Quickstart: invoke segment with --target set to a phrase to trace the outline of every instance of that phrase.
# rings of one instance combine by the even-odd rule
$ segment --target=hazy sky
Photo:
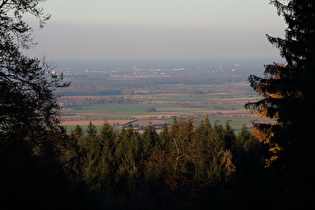
[[[48,0],[40,4],[47,13],[52,14],[52,18],[42,30],[35,30],[35,39],[39,44],[27,54],[33,56],[44,56],[50,60],[107,60],[130,59],[208,59],[269,58],[278,57],[278,50],[270,45],[266,39],[265,33],[282,37],[285,25],[282,18],[277,16],[275,8],[269,4],[269,0],[88,0]]]

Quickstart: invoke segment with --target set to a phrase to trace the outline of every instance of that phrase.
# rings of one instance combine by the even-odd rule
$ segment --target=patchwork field
[[[264,121],[255,114],[251,113],[244,108],[245,103],[252,100],[256,100],[258,98],[251,98],[245,95],[232,95],[228,93],[217,93],[215,94],[205,94],[199,95],[177,94],[137,95],[123,96],[129,103],[103,103],[81,104],[76,104],[69,106],[62,111],[62,125],[66,126],[68,130],[72,130],[74,126],[79,125],[85,128],[91,120],[94,125],[99,127],[103,124],[105,120],[112,124],[118,129],[125,125],[129,124],[145,126],[144,124],[162,124],[171,122],[175,118],[193,119],[196,123],[208,116],[210,119],[211,123],[219,122],[224,123],[227,121],[237,130],[244,124],[251,128],[253,121]],[[79,96],[70,98],[75,102],[83,98]],[[85,95],[84,100],[94,100],[93,96],[87,97]],[[103,98],[106,99],[105,95]]]

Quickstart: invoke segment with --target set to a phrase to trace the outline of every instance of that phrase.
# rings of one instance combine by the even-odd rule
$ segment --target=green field
[[[237,130],[244,124],[251,128],[253,120],[264,120],[250,113],[244,108],[245,103],[252,99],[245,95],[232,95],[228,94],[206,95],[180,95],[160,94],[158,95],[138,95],[124,96],[127,97],[133,98],[134,103],[130,104],[114,104],[110,103],[96,104],[87,104],[70,106],[62,112],[63,116],[62,121],[67,123],[66,125],[68,130],[72,130],[77,123],[85,127],[91,119],[92,123],[96,123],[99,128],[104,120],[112,121],[116,128],[120,128],[124,124],[129,121],[146,119],[157,119],[166,122],[171,122],[174,116],[187,119],[194,119],[196,123],[197,123],[207,115],[209,116],[211,123],[216,123],[214,122],[225,124],[227,121]],[[148,108],[155,108],[157,112],[148,112]]]

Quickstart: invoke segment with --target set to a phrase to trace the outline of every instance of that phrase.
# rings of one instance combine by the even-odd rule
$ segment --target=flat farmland
[[[217,93],[215,94],[169,94],[135,95],[122,96],[125,102],[117,103],[109,103],[97,102],[96,97],[92,96],[83,97],[79,96],[64,97],[65,100],[73,101],[70,106],[65,106],[62,112],[61,124],[66,126],[70,130],[77,125],[85,127],[90,121],[97,126],[101,126],[105,120],[109,122],[118,128],[129,123],[138,124],[155,120],[155,123],[168,123],[172,121],[174,117],[189,119],[193,119],[196,123],[208,116],[212,124],[218,122],[223,124],[227,121],[237,130],[244,124],[250,127],[253,121],[264,121],[264,119],[260,118],[255,114],[251,113],[244,108],[245,103],[250,101],[258,99],[244,95],[232,95],[228,93]],[[99,101],[105,100],[109,97],[98,97]],[[84,103],[81,101],[95,101],[92,103]]]
[[[253,121],[265,121],[256,115],[245,110],[244,105],[249,101],[257,100],[257,93],[250,86],[248,75],[261,75],[264,69],[263,65],[275,61],[257,60],[209,60],[140,60],[92,62],[87,62],[85,67],[82,63],[71,62],[62,64],[65,71],[66,79],[72,83],[68,88],[56,90],[56,95],[62,95],[60,102],[62,109],[61,123],[71,129],[77,125],[86,126],[91,120],[96,126],[101,126],[105,120],[111,123],[118,129],[130,122],[135,125],[140,125],[155,120],[156,124],[171,122],[174,117],[192,119],[197,123],[208,115],[212,123],[219,122],[223,124],[227,121],[237,129],[244,124],[251,126]]]

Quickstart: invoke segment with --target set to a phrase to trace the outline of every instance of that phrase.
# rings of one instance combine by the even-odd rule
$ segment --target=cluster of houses
[[[87,97],[81,96],[83,97],[77,96],[73,97],[62,97],[59,99],[59,103],[64,107],[75,105],[94,104],[115,103],[113,104],[130,104],[134,103],[134,100],[133,99],[122,97],[124,96],[118,97],[109,97],[91,96]]]

